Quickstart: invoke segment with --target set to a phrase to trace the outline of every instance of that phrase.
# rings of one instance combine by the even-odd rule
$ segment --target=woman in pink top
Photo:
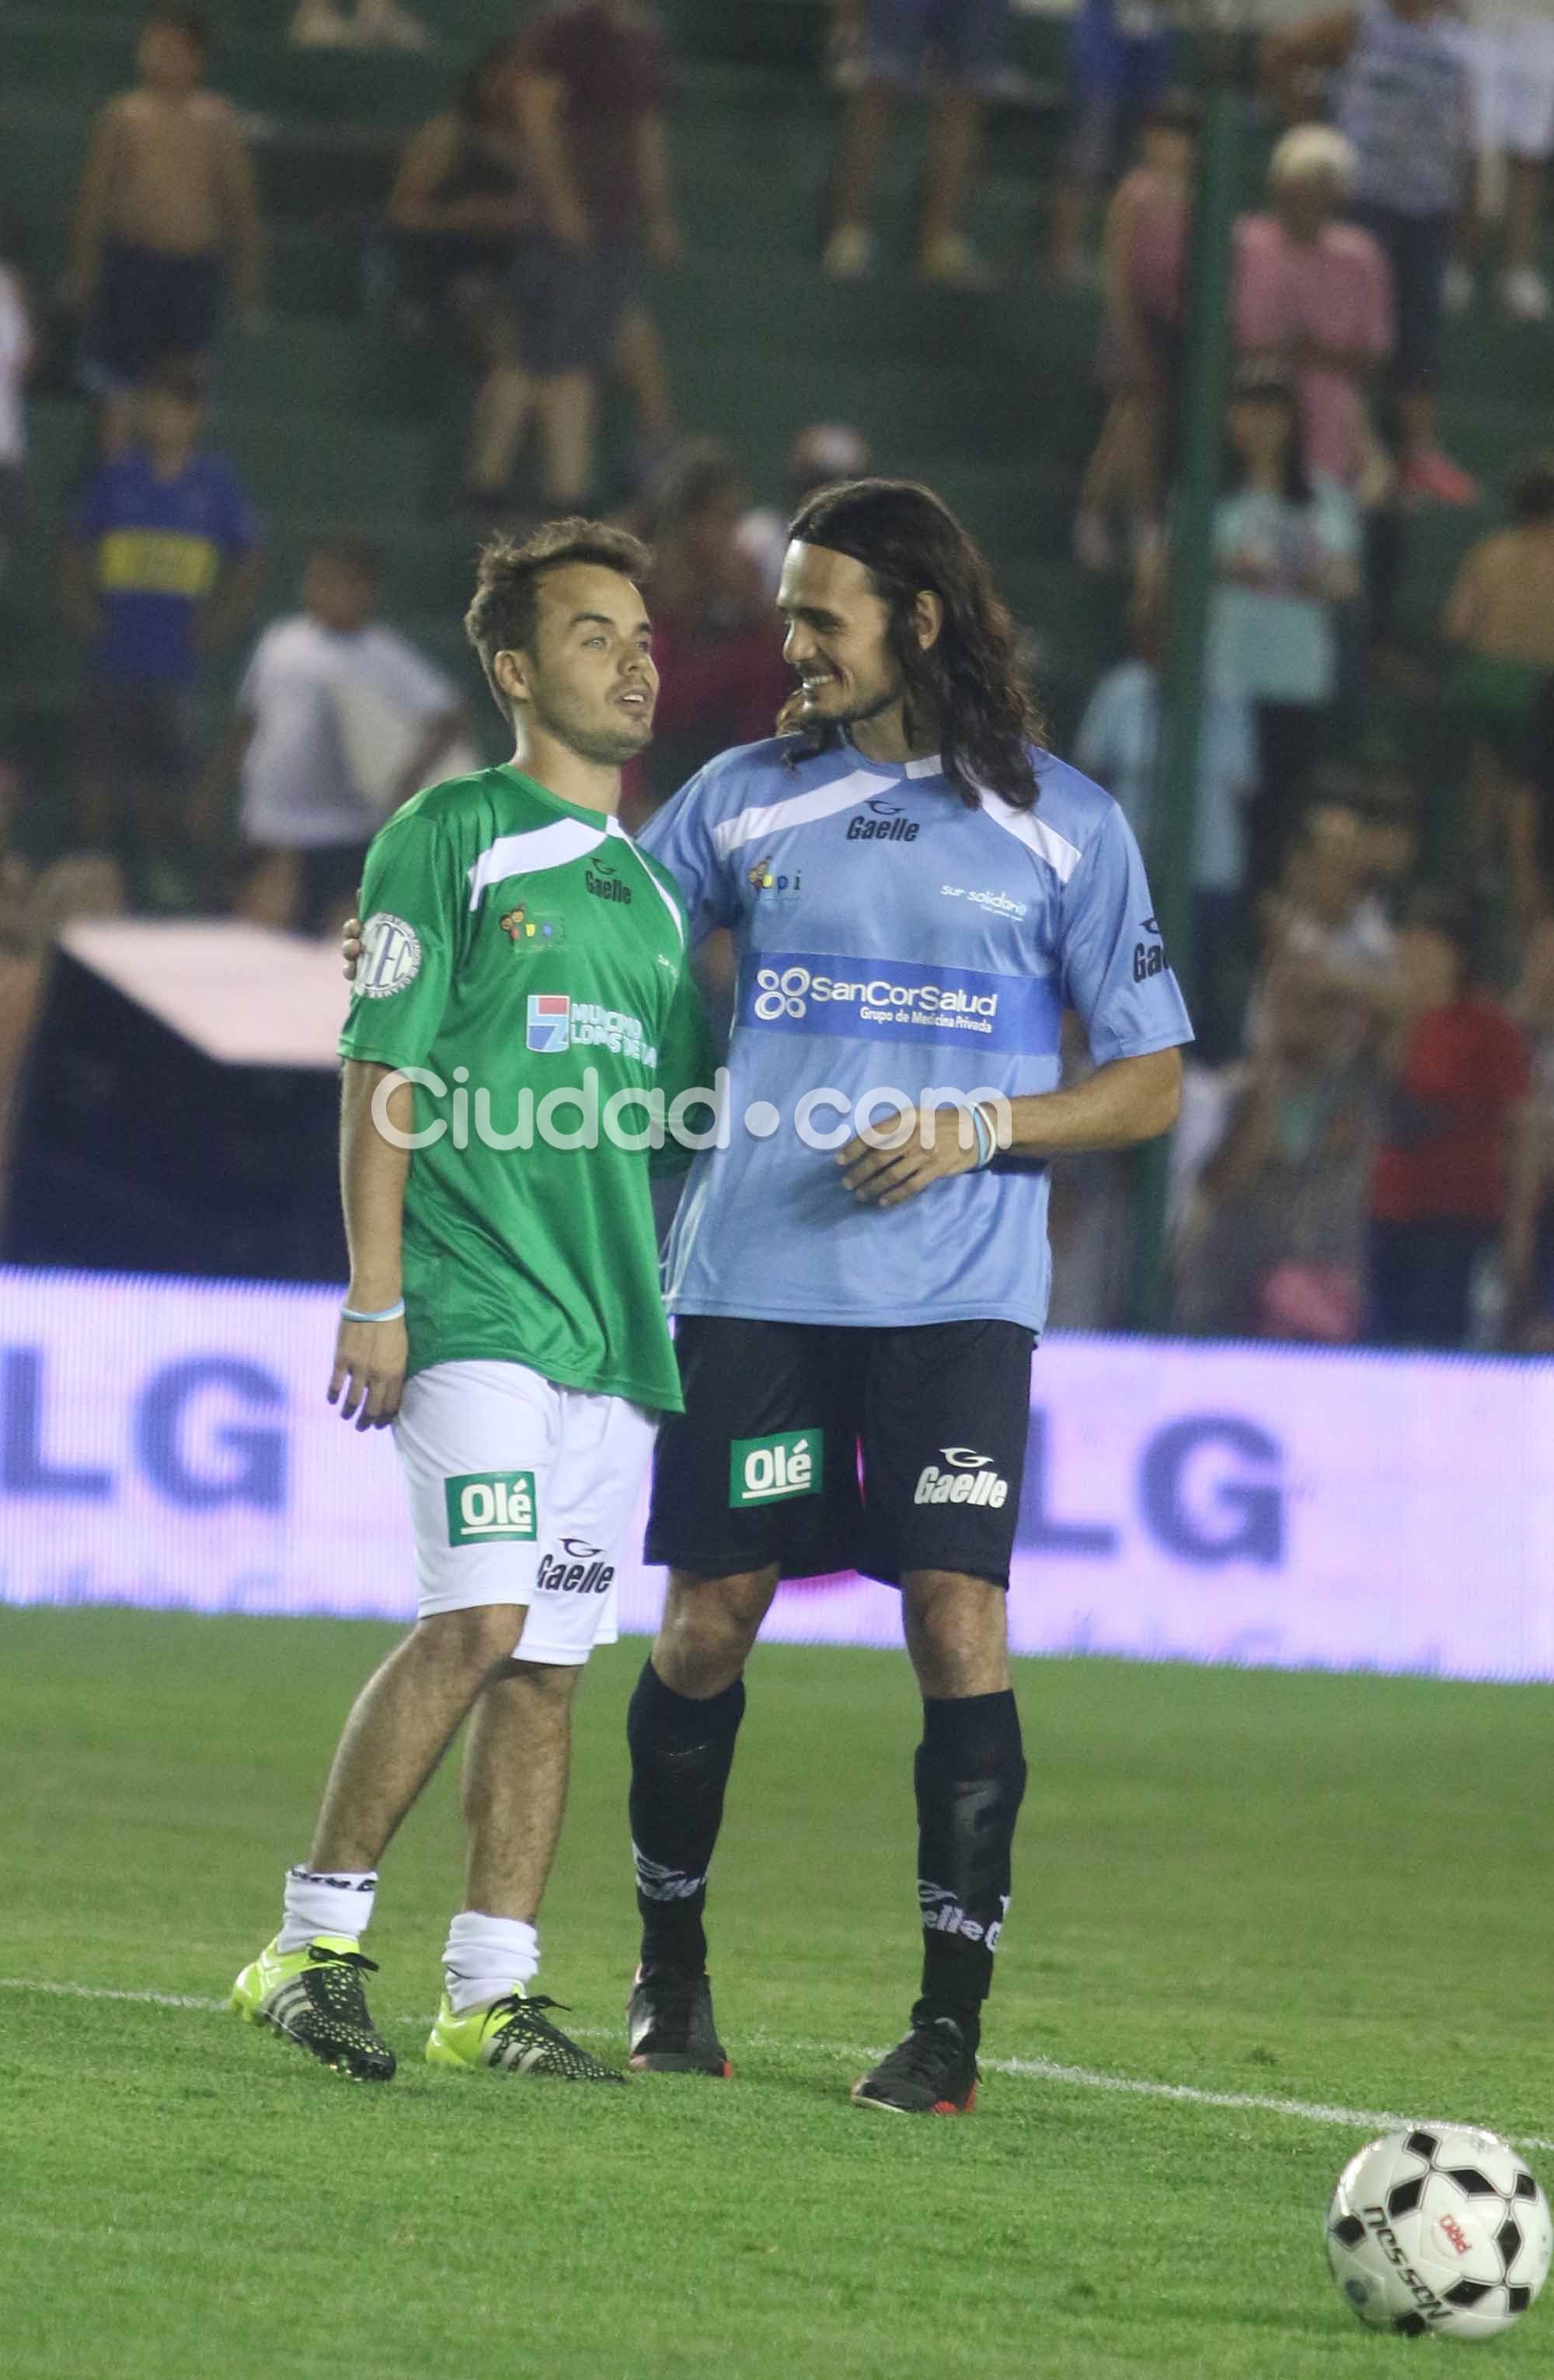
[[[1363,502],[1380,500],[1386,470],[1365,406],[1364,384],[1392,351],[1393,299],[1390,269],[1376,239],[1358,225],[1339,219],[1352,190],[1356,163],[1353,147],[1340,133],[1313,123],[1286,134],[1273,152],[1269,173],[1272,212],[1241,218],[1236,229],[1233,312],[1236,342],[1242,355],[1276,361],[1295,376],[1306,469],[1354,489]]]
[[[1145,559],[1157,539],[1169,434],[1180,366],[1189,229],[1198,119],[1193,102],[1174,97],[1153,111],[1142,135],[1140,161],[1121,183],[1108,209],[1103,249],[1105,310],[1098,370],[1110,401],[1102,431],[1086,472],[1074,527],[1075,555],[1087,569],[1111,567],[1113,516],[1121,512],[1129,522],[1134,561]]]

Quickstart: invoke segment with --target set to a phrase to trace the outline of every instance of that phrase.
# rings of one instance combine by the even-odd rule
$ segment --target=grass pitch
[[[473,2380],[531,2374],[559,2380],[934,2380],[988,2373],[1335,2380],[1452,2350],[1374,2338],[1356,2326],[1327,2280],[1320,2218],[1340,2163],[1377,2126],[1277,2111],[1265,2101],[1486,2121],[1514,2135],[1554,2137],[1554,1994],[1548,1933],[1548,1691],[1078,1662],[1019,1666],[1031,1774],[978,2113],[968,2121],[885,2119],[847,2104],[850,2082],[901,2029],[917,1970],[911,1768],[917,1705],[901,1657],[782,1647],[760,1650],[713,1890],[716,2004],[737,2081],[644,2077],[618,2095],[434,2072],[420,2058],[459,1863],[447,1771],[391,1850],[373,1935],[374,2010],[404,2063],[386,2089],[348,2085],[211,2006],[275,1927],[282,1869],[303,1852],[324,1769],[349,1697],[394,1633],[366,1625],[0,1609],[0,2369],[33,2380]],[[571,2024],[617,2058],[635,1939],[624,1820],[624,1706],[644,1647],[631,1641],[596,1658],[581,1693],[571,1812],[545,1916],[544,1986],[572,2004]],[[1489,2352],[1507,2371],[1548,2368],[1554,2313],[1546,2302]],[[1098,2088],[1099,2076],[1172,2083],[1238,2105]]]

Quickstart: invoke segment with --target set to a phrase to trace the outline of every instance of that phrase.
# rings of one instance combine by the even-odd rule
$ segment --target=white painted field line
[[[1197,2086],[1113,2075],[1042,2058],[982,2058],[985,2070],[1019,2078],[1232,2111],[1267,2113],[1323,2125],[1383,2131],[1422,2122],[1466,2122],[1474,2119],[1429,2118],[1390,2111],[1354,2108],[1263,2095],[1211,2091]],[[96,2001],[124,2002],[208,2012],[226,2012],[228,2001],[202,1997],[0,1976],[0,1991],[18,1991]],[[793,2041],[761,2030],[745,2037],[753,2046],[793,2050],[858,2062],[879,2057],[881,2046]],[[1508,2136],[1515,2146],[1554,2153],[1554,2139],[1534,2135]],[[428,2014],[389,2020],[395,2029],[424,2031],[434,2020]],[[611,2039],[618,2029],[579,2026],[572,2029],[577,2039]]]
[[[199,1996],[172,1994],[148,1990],[129,1990],[0,1976],[0,1990],[25,1992],[86,2000],[122,2002],[215,2012],[226,2010],[229,2002]]]

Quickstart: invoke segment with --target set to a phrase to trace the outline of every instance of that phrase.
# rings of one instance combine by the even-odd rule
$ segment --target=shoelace
[[[504,2014],[508,2024],[522,2017],[549,2009],[557,2009],[569,2013],[569,2004],[559,2003],[548,1996],[530,1996],[520,1993],[514,1993],[498,1999],[492,2004],[489,2013],[492,2019]],[[561,2038],[557,2028],[540,2016],[537,2022],[527,2028],[547,2036]]]
[[[314,1966],[334,1965],[345,1965],[361,1972],[376,1973],[379,1970],[377,1963],[359,1951],[347,1952],[322,1947],[315,1942],[310,1946],[310,1960]]]
[[[961,2045],[950,2038],[948,2028],[936,2024],[916,2027],[883,2061],[883,2068],[894,2074],[912,2080],[932,2081],[936,2079],[941,2059],[954,2057]]]

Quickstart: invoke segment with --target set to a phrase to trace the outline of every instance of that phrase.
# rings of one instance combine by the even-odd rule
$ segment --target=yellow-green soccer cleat
[[[362,1976],[378,1970],[349,1937],[319,1937],[299,1950],[282,1954],[274,1941],[237,1978],[229,2005],[248,2023],[271,2026],[335,2070],[356,2080],[386,2081],[396,2072],[396,2057],[373,2026],[366,2003]]]
[[[488,2068],[504,2074],[529,2077],[548,2077],[582,2082],[624,2083],[628,2077],[602,2064],[549,2022],[543,2011],[562,2005],[545,1996],[529,1997],[520,1987],[491,2005],[456,2015],[445,1992],[425,2051],[428,2063],[471,2070]]]

